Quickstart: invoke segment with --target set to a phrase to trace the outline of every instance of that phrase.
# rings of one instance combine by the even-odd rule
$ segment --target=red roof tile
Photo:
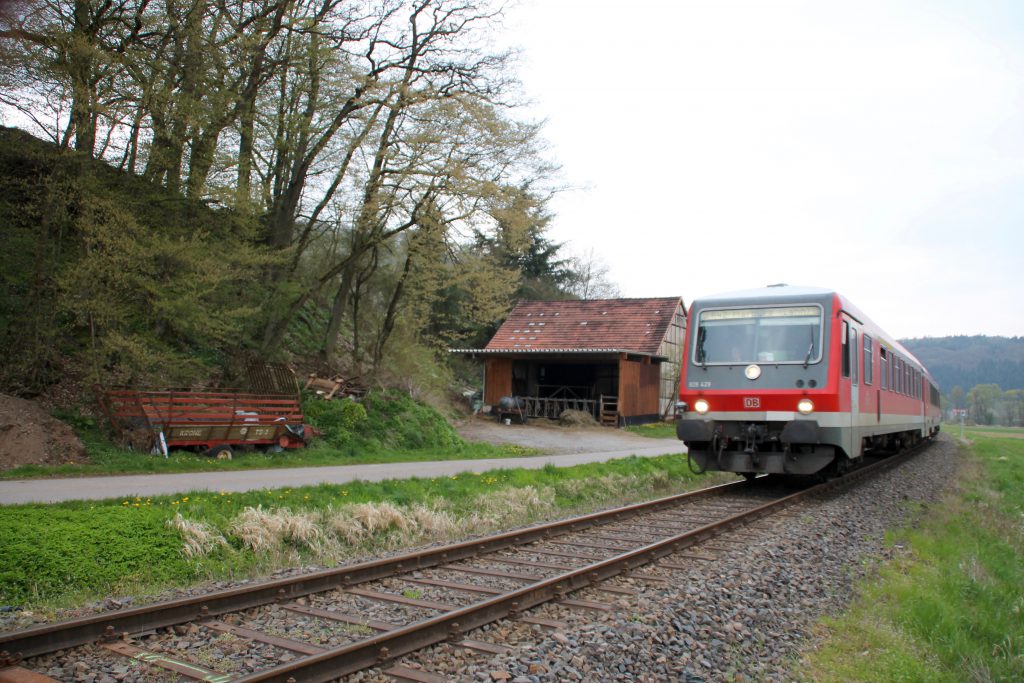
[[[568,351],[576,349],[597,350],[601,349],[627,351],[656,355],[668,329],[681,297],[662,298],[592,300],[580,301],[520,301],[508,316],[486,347],[486,351],[541,351],[548,350]]]

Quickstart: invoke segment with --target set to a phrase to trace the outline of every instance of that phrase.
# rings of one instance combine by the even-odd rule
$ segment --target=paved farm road
[[[97,500],[135,496],[169,495],[194,491],[244,491],[265,488],[292,487],[325,483],[344,483],[356,480],[375,481],[398,478],[419,477],[427,478],[502,468],[541,468],[548,464],[563,466],[602,461],[633,455],[644,457],[686,452],[683,444],[673,439],[650,439],[617,430],[602,428],[558,430],[543,426],[494,425],[504,438],[493,440],[533,445],[555,454],[532,457],[439,461],[216,472],[0,481],[0,504],[44,503],[74,500]],[[486,428],[465,436],[490,440],[491,434],[483,434]],[[591,450],[576,452],[582,445]]]

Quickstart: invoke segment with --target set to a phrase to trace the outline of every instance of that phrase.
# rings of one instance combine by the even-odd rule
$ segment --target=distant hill
[[[943,393],[948,393],[952,387],[958,385],[966,391],[978,384],[998,384],[1002,390],[1024,389],[1024,337],[977,336],[956,336],[900,340],[902,344],[926,366],[938,382]]]

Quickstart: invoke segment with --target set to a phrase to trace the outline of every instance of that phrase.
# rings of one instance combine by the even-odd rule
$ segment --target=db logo
[[[744,409],[756,409],[760,408],[760,399],[757,397],[744,397]]]

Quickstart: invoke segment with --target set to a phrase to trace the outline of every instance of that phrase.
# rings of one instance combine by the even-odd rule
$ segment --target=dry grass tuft
[[[547,487],[539,490],[532,486],[527,486],[520,488],[503,489],[479,496],[475,500],[475,508],[483,518],[492,520],[496,523],[506,523],[530,516],[548,513],[554,509],[554,491]]]
[[[280,550],[284,544],[307,549],[319,554],[323,553],[329,541],[320,521],[320,514],[313,512],[293,512],[287,508],[270,511],[259,506],[255,508],[247,507],[230,522],[228,528],[229,533],[239,539],[244,546],[257,553]]]
[[[576,497],[588,488],[588,482],[580,479],[570,479],[556,483],[556,488],[561,495],[571,498]]]
[[[358,545],[367,539],[369,535],[362,523],[351,514],[351,505],[338,511],[328,508],[325,516],[328,530],[345,544],[352,546]]]
[[[226,540],[211,524],[186,519],[178,512],[174,518],[167,521],[167,526],[178,531],[182,538],[184,544],[182,550],[183,554],[189,558],[203,557],[207,555],[219,546],[229,546]]]
[[[280,520],[284,540],[296,546],[302,546],[318,553],[323,551],[326,539],[317,514],[310,512],[293,512],[286,508],[277,511],[276,515]]]
[[[458,523],[451,513],[436,507],[429,507],[418,503],[411,509],[411,515],[422,535],[437,538],[444,538],[452,536],[459,527]]]
[[[370,535],[377,534],[394,530],[403,533],[409,533],[415,526],[413,521],[406,512],[387,501],[379,503],[366,503],[353,506],[352,511],[353,517],[360,521]]]
[[[274,514],[263,510],[260,505],[255,508],[247,507],[230,522],[228,528],[229,533],[240,540],[243,545],[256,553],[263,553],[279,549],[283,539],[283,527],[282,520]]]

